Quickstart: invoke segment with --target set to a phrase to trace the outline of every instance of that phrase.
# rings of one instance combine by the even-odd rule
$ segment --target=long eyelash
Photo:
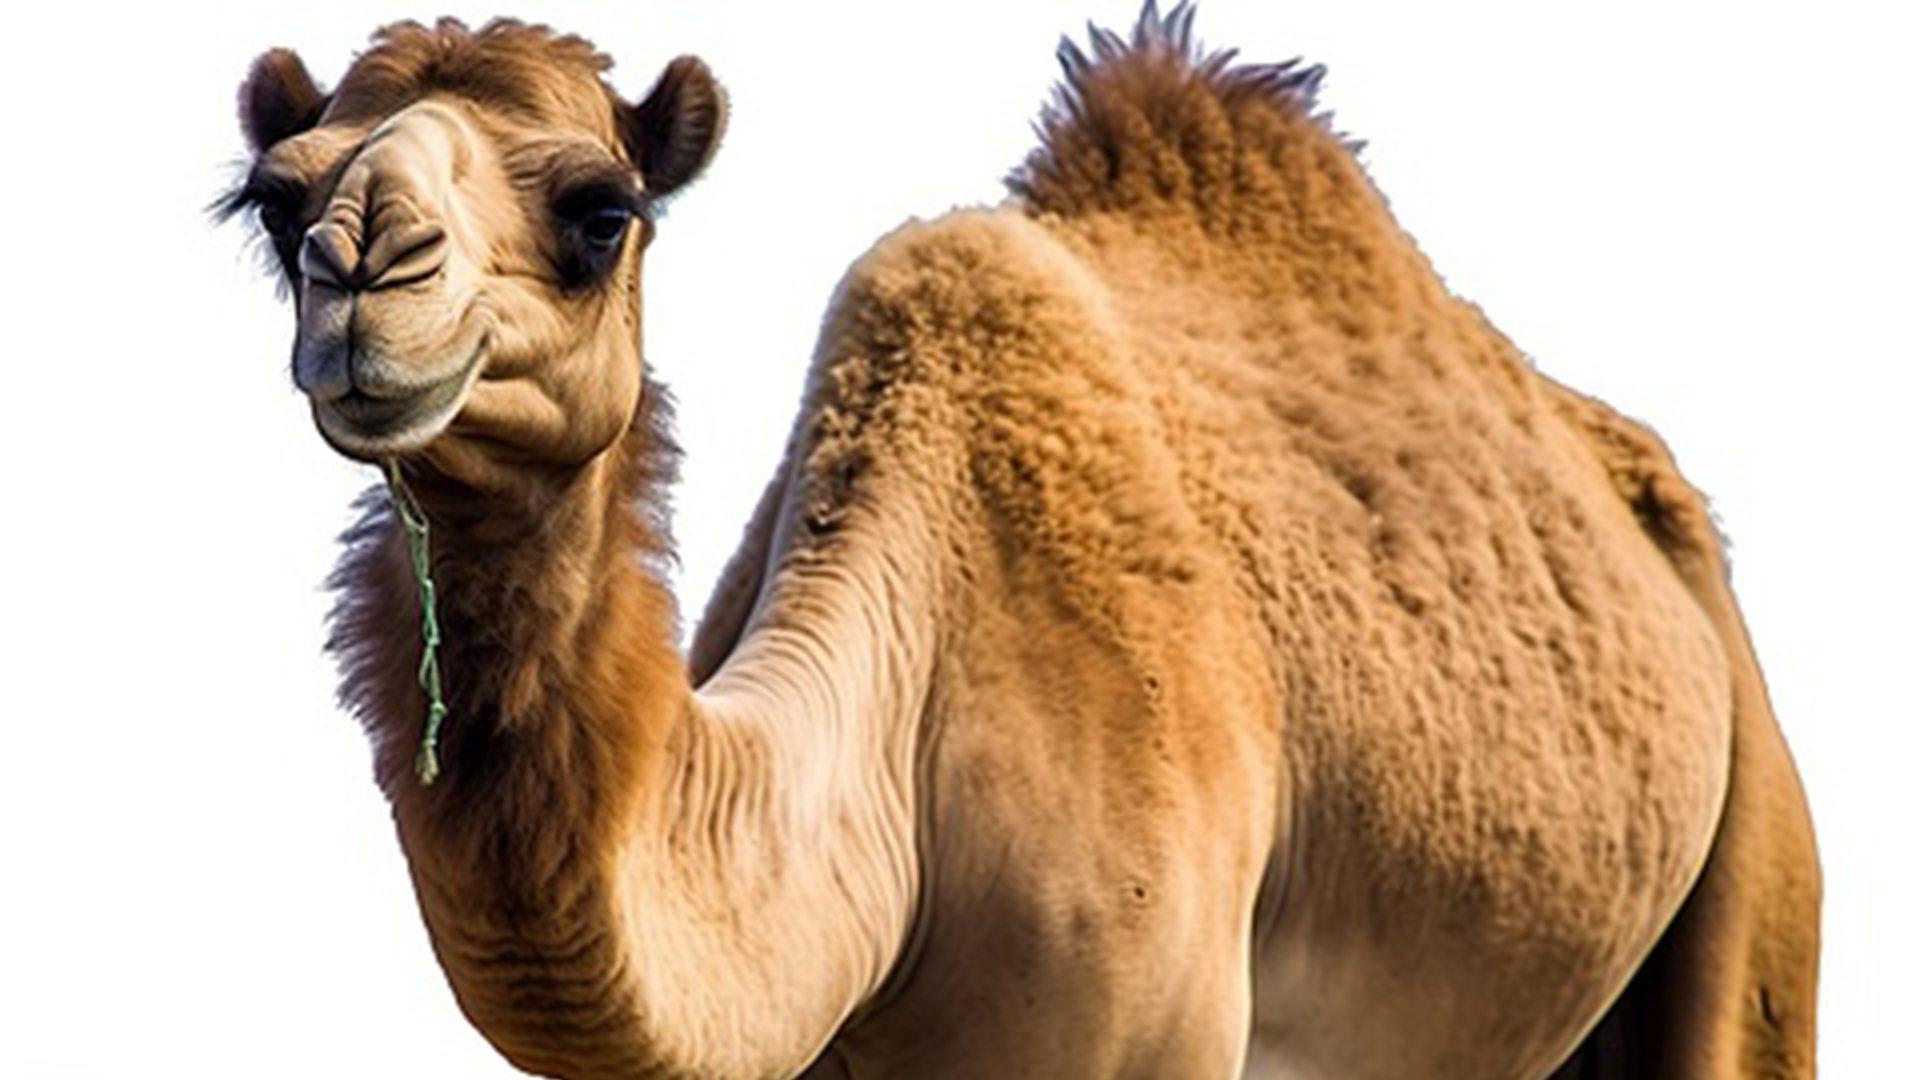
[[[252,205],[259,192],[252,186],[253,174],[250,163],[238,162],[231,167],[237,177],[203,209],[217,223],[224,223]]]
[[[585,209],[608,204],[622,208],[637,216],[645,215],[648,201],[632,184],[619,178],[589,181],[572,187],[554,202],[555,211],[563,217],[573,216]]]
[[[246,246],[261,273],[273,281],[277,299],[286,300],[292,296],[294,280],[269,236],[256,227]]]
[[[271,204],[277,204],[287,209],[297,208],[304,200],[305,192],[300,186],[286,179],[252,169],[206,208],[216,221],[224,222],[248,209]]]
[[[277,184],[255,172],[247,163],[240,163],[234,168],[239,177],[204,208],[216,223],[224,223],[236,217],[242,217],[248,234],[244,245],[263,274],[273,279],[277,298],[284,300],[292,295],[293,281],[279,251],[254,214],[248,212],[271,201],[294,200],[298,195],[283,182]]]

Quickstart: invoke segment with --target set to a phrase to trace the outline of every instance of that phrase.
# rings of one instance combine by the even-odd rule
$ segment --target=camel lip
[[[405,394],[394,396],[374,396],[356,388],[331,399],[312,398],[312,409],[321,435],[338,451],[355,459],[372,460],[421,449],[445,430],[464,403],[481,367],[482,349],[476,349],[472,357],[455,374]]]

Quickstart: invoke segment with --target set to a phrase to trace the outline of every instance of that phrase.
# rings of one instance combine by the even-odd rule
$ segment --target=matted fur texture
[[[406,689],[419,648],[420,608],[401,601],[414,582],[403,531],[398,527],[388,489],[384,484],[369,487],[355,502],[361,516],[339,537],[344,550],[326,585],[339,595],[329,615],[328,651],[337,657],[341,677],[340,704],[363,722],[375,745],[378,780],[388,790],[413,781],[411,765],[420,732],[390,722],[419,704],[418,688]],[[456,635],[445,643],[447,666],[465,677],[452,687],[451,703],[465,716],[502,704],[497,720],[508,728],[524,721],[532,690],[544,681],[536,670],[542,659],[535,645],[543,636],[511,629],[536,622],[539,594],[513,583],[521,568],[473,561],[474,551],[436,547],[432,570],[443,585],[442,606],[456,626],[477,623],[500,626],[478,642]],[[668,492],[677,475],[680,450],[673,438],[671,393],[650,379],[618,455],[621,466],[604,510],[634,561],[650,580],[664,581],[673,561]],[[670,595],[661,589],[652,606],[665,634],[677,639],[679,630]],[[461,756],[462,735],[450,732],[450,757]],[[494,619],[502,608],[513,609],[511,618]]]
[[[690,677],[661,571],[671,450],[657,388],[633,400],[641,235],[591,287],[537,291],[514,311],[567,348],[509,360],[552,393],[518,409],[474,399],[437,439],[402,456],[433,522],[450,705],[441,783],[422,789],[406,769],[421,726],[417,602],[400,535],[375,496],[335,577],[343,698],[367,725],[436,950],[467,1016],[519,1066],[558,1077],[1136,1076],[1711,1077],[1811,1075],[1820,887],[1810,828],[1704,505],[1650,431],[1541,375],[1474,307],[1449,294],[1315,103],[1319,67],[1243,65],[1194,43],[1191,9],[1147,7],[1134,31],[1062,47],[1065,80],[1005,204],[903,225],[855,263],[834,295],[788,450],[698,632]],[[301,71],[275,59],[247,128],[299,143],[278,162],[323,176],[380,119],[405,108],[420,159],[387,148],[381,185],[453,192],[540,281],[540,163],[454,185],[432,148],[467,138],[475,174],[558,126],[604,170],[639,126],[673,160],[705,160],[724,101],[701,66],[677,65],[660,84],[672,108],[634,109],[606,90],[600,53],[537,27],[440,25],[386,30],[308,134]]]
[[[577,124],[589,118],[605,123],[605,94],[599,80],[613,62],[585,39],[507,18],[493,19],[474,32],[458,19],[442,18],[431,27],[411,20],[392,24],[375,33],[371,47],[359,56],[334,93],[334,108],[342,113],[383,115],[397,102],[418,97],[429,89],[459,94],[492,108],[521,111]]]
[[[1330,130],[1332,113],[1318,109],[1316,95],[1327,69],[1297,58],[1275,63],[1235,63],[1238,49],[1205,50],[1191,32],[1195,9],[1188,3],[1177,4],[1163,20],[1150,0],[1128,38],[1103,28],[1089,26],[1091,55],[1071,38],[1063,38],[1056,52],[1065,76],[1036,126],[1042,143],[1008,179],[1010,189],[1041,209],[1065,213],[1092,208],[1116,209],[1178,194],[1201,200],[1229,198],[1238,185],[1233,146],[1245,137],[1274,146],[1273,140],[1256,129],[1270,123],[1274,113],[1307,117]],[[1355,152],[1364,144],[1345,139]]]

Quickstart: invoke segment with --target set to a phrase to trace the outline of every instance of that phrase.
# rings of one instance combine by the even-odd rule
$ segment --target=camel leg
[[[1728,804],[1704,873],[1672,925],[1602,1022],[1552,1080],[1699,1080],[1727,1078],[1804,1078],[1814,1076],[1815,1006],[1820,881],[1809,815],[1800,784],[1754,668],[1745,663],[1734,688],[1736,717]]]

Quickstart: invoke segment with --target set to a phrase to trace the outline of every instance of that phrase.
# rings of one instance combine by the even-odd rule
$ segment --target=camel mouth
[[[398,397],[374,396],[356,388],[329,400],[312,399],[312,409],[321,434],[337,451],[356,459],[375,460],[423,448],[447,428],[463,406],[481,368],[481,350],[477,350],[464,366],[449,377]]]

